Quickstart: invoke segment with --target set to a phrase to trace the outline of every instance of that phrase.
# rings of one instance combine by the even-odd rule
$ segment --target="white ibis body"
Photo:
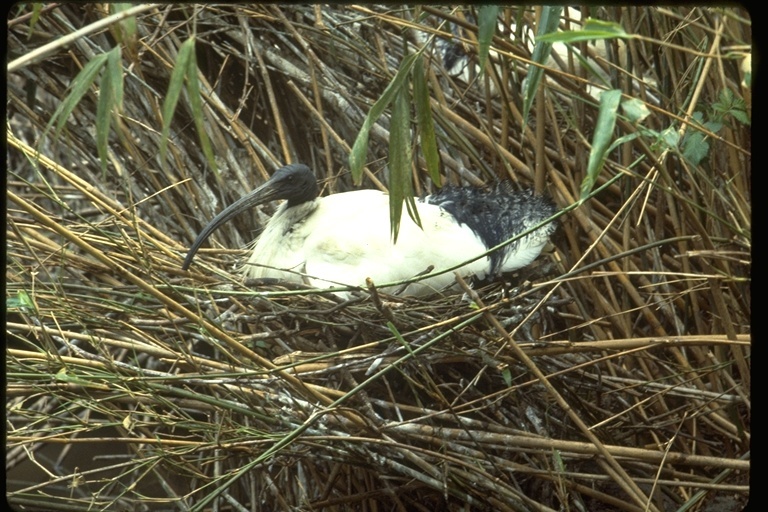
[[[556,212],[551,202],[528,191],[513,191],[507,182],[490,189],[467,187],[445,187],[435,194],[416,200],[421,228],[407,215],[403,215],[396,244],[390,236],[390,210],[388,194],[374,190],[360,190],[320,197],[316,178],[309,168],[298,163],[282,167],[263,185],[234,203],[213,219],[198,236],[186,257],[182,269],[188,268],[197,250],[215,229],[240,212],[265,202],[277,199],[285,199],[253,245],[243,269],[245,278],[275,278],[322,288],[345,286],[366,287],[366,277],[379,286],[415,277],[431,268],[434,272],[461,265],[457,272],[466,277],[475,276],[483,280],[528,265],[538,256],[555,227],[551,222],[488,255],[475,259],[490,249],[543,222]],[[424,296],[456,284],[452,271],[410,283],[402,294]],[[399,288],[385,288],[386,293]]]

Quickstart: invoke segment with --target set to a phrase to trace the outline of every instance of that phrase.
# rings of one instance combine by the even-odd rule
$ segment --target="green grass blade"
[[[413,86],[414,96],[413,100],[416,107],[417,122],[419,130],[420,147],[425,161],[428,172],[433,182],[439,186],[441,185],[441,178],[439,170],[439,155],[431,106],[428,86],[426,80],[426,74],[423,61],[423,56],[420,56],[415,63],[413,71]]]
[[[187,68],[186,72],[187,78],[187,88],[192,114],[203,152],[210,167],[215,171],[217,168],[211,143],[206,130],[204,121],[205,117],[203,109],[202,99],[198,77],[198,69],[196,55],[193,44],[190,57],[187,61]]]
[[[389,146],[390,194],[390,209],[391,233],[394,243],[397,240],[402,213],[402,207],[403,201],[413,201],[412,188],[410,174],[412,160],[411,141],[410,96],[408,87],[401,87],[395,96],[392,109]],[[416,216],[415,221],[420,224]]]
[[[120,43],[133,47],[135,44],[138,30],[136,18],[134,15],[121,20],[120,22],[112,26],[112,32]],[[134,5],[130,3],[116,3],[111,5],[111,11],[115,13],[126,11]]]
[[[117,46],[108,53],[107,63],[101,78],[99,99],[97,107],[96,124],[97,151],[103,176],[107,172],[108,154],[108,144],[112,115],[118,115],[122,111],[123,93],[122,58],[121,46]]]
[[[485,66],[488,56],[492,39],[497,27],[497,16],[501,7],[494,5],[482,5],[478,11],[478,59],[481,73],[485,70]]]
[[[406,81],[410,74],[416,59],[420,53],[416,53],[408,56],[404,59],[396,75],[384,91],[381,96],[374,104],[365,119],[356,139],[349,157],[349,161],[350,169],[354,182],[359,184],[362,177],[363,167],[367,158],[368,142],[370,131],[375,123],[403,87],[408,85]]]
[[[543,67],[547,61],[551,52],[552,43],[547,41],[544,36],[557,31],[562,11],[562,7],[544,7],[537,32],[535,45],[532,57],[532,61],[540,65],[538,66],[531,66],[525,84],[523,108],[523,117],[527,118],[540,83],[543,77]]]
[[[74,79],[70,87],[70,92],[61,104],[55,111],[46,127],[43,136],[44,137],[54,123],[56,124],[55,137],[58,137],[67,120],[72,112],[77,106],[82,98],[88,91],[108,59],[108,54],[104,53],[96,56],[90,61],[86,65]]]
[[[180,48],[178,54],[177,62],[171,76],[167,93],[162,109],[163,121],[162,134],[160,144],[160,156],[162,164],[164,167],[171,122],[175,109],[184,86],[184,80],[189,68],[189,60],[194,58],[194,53],[195,37],[190,37]]]
[[[621,90],[611,90],[603,92],[600,98],[600,107],[593,137],[591,150],[588,162],[587,174],[581,185],[581,195],[580,200],[584,200],[588,196],[594,185],[601,170],[611,147],[618,109],[621,98]]]
[[[34,33],[34,29],[40,17],[42,11],[43,5],[42,3],[32,3],[32,16],[30,20],[29,26],[28,37],[29,39]]]
[[[555,32],[547,33],[537,37],[537,42],[541,41],[549,43],[559,42],[568,43],[575,43],[585,41],[602,39],[619,38],[629,39],[635,36],[628,34],[620,24],[615,22],[608,22],[591,19],[585,21],[582,30]]]

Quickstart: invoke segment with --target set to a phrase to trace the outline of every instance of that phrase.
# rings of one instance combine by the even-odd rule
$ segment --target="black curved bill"
[[[188,252],[182,266],[182,270],[187,270],[200,247],[209,237],[212,233],[222,225],[238,214],[244,211],[277,198],[280,191],[273,182],[268,181],[242,198],[241,198],[221,212],[211,221],[204,228],[197,237]]]

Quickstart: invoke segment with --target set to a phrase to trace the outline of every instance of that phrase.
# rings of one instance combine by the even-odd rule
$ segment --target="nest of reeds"
[[[739,510],[747,500],[750,456],[751,24],[742,9],[600,7],[554,11],[542,8],[259,5],[144,5],[18,4],[9,16],[6,421],[8,501],[16,510]],[[179,270],[187,248],[207,221],[286,162],[305,162],[317,172],[327,194],[354,188],[349,159],[363,126],[368,128],[361,187],[393,187],[393,152],[407,154],[414,195],[436,187],[426,170],[436,165],[441,183],[483,185],[506,179],[550,196],[564,212],[551,248],[531,266],[494,283],[461,283],[460,291],[419,299],[363,290],[351,300],[280,283],[243,283],[235,269],[272,210],[242,216],[216,233],[188,273]],[[393,109],[413,110],[406,146],[393,145]],[[549,55],[534,47],[536,31],[563,38]],[[402,103],[371,113],[394,90]],[[424,147],[429,125],[434,132],[435,154]],[[594,30],[589,40],[577,36],[583,27]]]

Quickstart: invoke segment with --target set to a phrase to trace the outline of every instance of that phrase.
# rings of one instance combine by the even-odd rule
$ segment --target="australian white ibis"
[[[366,286],[366,277],[379,286],[417,276],[432,267],[434,272],[464,264],[457,270],[462,276],[484,279],[528,265],[537,257],[556,227],[551,222],[488,255],[467,263],[490,249],[543,222],[554,214],[556,209],[552,202],[529,191],[515,192],[509,183],[503,182],[490,189],[467,187],[444,187],[439,192],[416,200],[421,229],[407,216],[403,216],[397,241],[393,243],[390,233],[390,208],[388,195],[378,190],[360,190],[320,197],[316,177],[306,165],[292,164],[281,168],[265,183],[218,214],[200,233],[187,254],[182,269],[187,270],[198,249],[214,230],[240,212],[271,200],[285,199],[253,245],[243,270],[245,278],[276,278],[323,288],[343,286]],[[453,271],[411,282],[402,294],[424,296],[455,284]],[[387,288],[391,293],[398,288]]]

